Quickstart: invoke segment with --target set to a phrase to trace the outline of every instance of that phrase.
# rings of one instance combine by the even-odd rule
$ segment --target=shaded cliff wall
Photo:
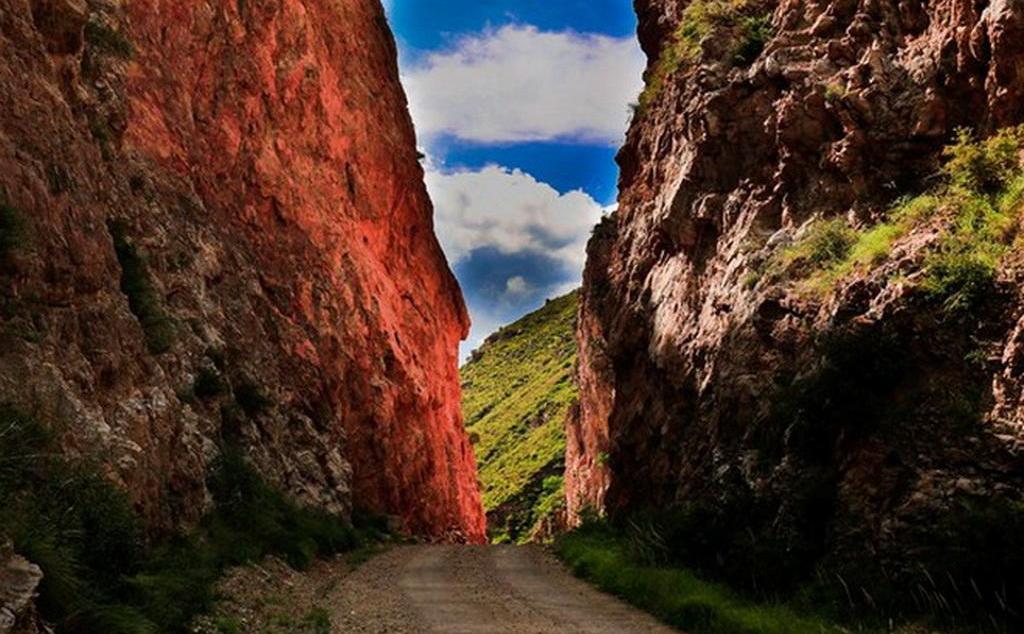
[[[0,7],[0,131],[0,179],[13,240],[3,253],[0,367],[0,397],[60,428],[66,451],[101,460],[109,476],[130,491],[139,509],[158,528],[196,520],[208,503],[203,478],[221,442],[241,443],[266,476],[312,504],[343,512],[355,507],[402,516],[409,530],[438,537],[483,539],[484,528],[472,452],[460,416],[456,349],[469,324],[460,292],[433,234],[432,212],[398,75],[394,43],[378,1],[285,0],[208,3],[195,1],[7,0]]]
[[[789,548],[875,556],[882,566],[921,554],[921,536],[959,505],[959,499],[1020,499],[1024,421],[1020,405],[1020,320],[1024,314],[1019,256],[1003,258],[990,291],[967,315],[952,317],[927,296],[919,282],[930,244],[946,230],[939,220],[901,234],[878,266],[851,267],[825,290],[810,293],[793,279],[766,273],[807,235],[815,218],[839,218],[851,227],[867,227],[884,218],[896,199],[938,186],[942,151],[962,125],[984,136],[1024,120],[1024,5],[1014,1],[972,2],[807,1],[715,3],[637,0],[640,39],[650,59],[645,90],[618,160],[622,169],[619,212],[598,227],[589,245],[578,331],[581,414],[568,425],[566,489],[571,514],[592,507],[614,513],[699,503],[740,510]]]

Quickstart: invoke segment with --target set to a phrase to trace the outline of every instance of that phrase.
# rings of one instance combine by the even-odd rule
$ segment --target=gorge
[[[523,631],[609,631],[599,616],[639,632],[667,627],[575,582],[540,547],[484,547],[486,541],[547,541],[582,576],[692,633],[863,631],[1015,631],[1024,616],[1024,224],[1024,5],[1018,0],[634,0],[647,71],[621,152],[618,204],[591,233],[581,288],[498,330],[459,369],[459,347],[471,327],[463,296],[437,238],[424,165],[399,74],[397,46],[380,0],[0,0],[0,502],[0,633],[45,633],[55,598],[83,592],[81,585],[53,586],[83,567],[43,525],[60,514],[107,515],[141,529],[75,547],[114,568],[112,586],[158,597],[148,564],[118,571],[119,547],[129,542],[166,566],[235,538],[240,525],[268,526],[273,550],[245,543],[211,568],[241,567],[226,578],[229,589],[266,586],[328,624],[298,614],[294,631],[389,631]],[[346,531],[363,520],[391,550],[362,567],[345,558],[315,563],[361,544]],[[96,631],[73,610],[56,631]],[[64,479],[85,482],[86,499],[63,500]],[[205,594],[176,624],[215,607],[215,592]],[[253,566],[270,554],[282,587]],[[210,626],[231,632],[238,614],[223,611]],[[31,532],[53,540],[32,552],[21,541]],[[59,503],[37,514],[33,501],[55,492]],[[265,608],[266,595],[237,598]]]

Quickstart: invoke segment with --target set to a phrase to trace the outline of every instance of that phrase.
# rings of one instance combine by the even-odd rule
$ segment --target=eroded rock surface
[[[439,538],[482,540],[484,525],[471,446],[464,433],[459,408],[457,346],[469,327],[461,295],[433,233],[432,212],[398,75],[394,43],[377,0],[282,0],[237,2],[80,0],[3,0],[0,7],[0,185],[5,193],[0,316],[0,397],[58,429],[67,452],[101,460],[109,477],[124,487],[154,528],[194,522],[206,509],[205,475],[222,442],[241,443],[266,477],[312,504],[341,513],[357,507],[401,516],[411,531]]]
[[[744,16],[770,22],[770,35],[752,59],[743,59],[737,20],[701,41],[698,51],[646,93],[619,157],[622,173],[619,211],[597,229],[589,247],[579,326],[581,409],[568,428],[567,493],[571,514],[592,507],[614,513],[698,502],[764,516],[756,528],[786,548],[872,560],[896,570],[927,548],[927,534],[965,498],[1019,500],[1022,481],[1021,314],[1019,258],[1006,257],[991,295],[968,319],[948,320],[913,284],[932,233],[924,227],[898,239],[884,265],[844,276],[824,297],[809,297],[787,282],[758,275],[815,217],[840,217],[859,227],[876,222],[899,196],[925,191],[936,183],[943,149],[962,125],[984,136],[1024,120],[1024,4],[1010,0],[975,3],[946,0],[928,3],[878,0],[829,1],[736,2]],[[651,60],[648,83],[659,77],[659,57],[671,47],[689,2],[638,0],[641,41]]]
[[[12,545],[4,540],[0,545],[0,634],[34,634],[50,630],[40,621],[34,607],[37,590],[43,576],[39,567],[14,553]]]

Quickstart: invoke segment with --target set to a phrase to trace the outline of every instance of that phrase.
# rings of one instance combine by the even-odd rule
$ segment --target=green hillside
[[[492,334],[461,370],[463,394],[462,407],[468,431],[474,441],[491,537],[495,541],[525,541],[537,522],[562,506],[564,497],[562,478],[565,446],[564,423],[566,414],[577,395],[571,376],[576,358],[574,327],[578,303],[578,292],[550,301],[541,309]]]

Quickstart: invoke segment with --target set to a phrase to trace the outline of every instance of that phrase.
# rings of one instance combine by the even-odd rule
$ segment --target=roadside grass
[[[591,582],[604,591],[617,596],[673,626],[694,634],[821,634],[848,632],[845,628],[814,617],[802,615],[785,605],[757,603],[740,597],[722,585],[706,581],[685,569],[638,563],[631,555],[626,543],[609,529],[591,525],[561,536],[555,541],[555,551],[568,565],[574,574]]]
[[[356,527],[338,517],[300,505],[263,480],[238,449],[227,447],[210,475],[208,485],[216,506],[194,531],[154,544],[147,541],[142,523],[125,494],[98,476],[98,468],[88,464],[76,464],[61,456],[51,432],[33,418],[6,406],[0,406],[0,533],[12,539],[16,551],[43,568],[38,604],[43,616],[63,633],[143,634],[184,632],[194,616],[210,609],[215,601],[215,586],[226,568],[256,562],[269,555],[279,556],[298,569],[306,568],[314,559],[354,550],[382,536],[376,526]]]

